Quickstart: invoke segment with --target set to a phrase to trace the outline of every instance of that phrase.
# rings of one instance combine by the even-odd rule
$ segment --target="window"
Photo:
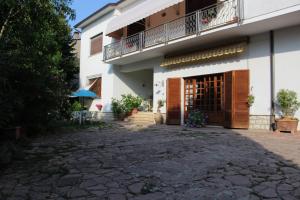
[[[102,82],[102,78],[100,77],[97,78],[89,79],[89,84],[91,85],[90,90],[91,91],[93,91],[100,99],[101,97]]]
[[[98,53],[101,53],[102,51],[103,37],[103,33],[102,33],[100,34],[99,34],[91,38],[91,42],[90,55],[94,55]]]

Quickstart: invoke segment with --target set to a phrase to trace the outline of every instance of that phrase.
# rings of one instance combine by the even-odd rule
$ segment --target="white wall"
[[[152,69],[142,70],[131,72],[121,72],[120,69],[124,67],[115,67],[114,70],[115,77],[114,78],[114,95],[112,95],[116,98],[120,98],[122,94],[131,94],[136,96],[140,96],[145,99],[149,99],[153,93],[153,71]]]
[[[105,37],[105,32],[107,24],[117,12],[108,14],[83,29],[81,35],[80,86],[85,88],[89,76],[98,75],[102,76],[102,98],[100,101],[104,107],[104,112],[110,112],[110,108],[111,98],[130,93],[138,95],[148,96],[152,87],[146,88],[140,87],[145,81],[146,87],[152,80],[154,109],[156,111],[156,104],[159,99],[166,100],[166,79],[174,77],[185,77],[217,73],[240,69],[250,69],[250,85],[252,92],[256,99],[251,111],[252,115],[270,115],[270,95],[271,91],[270,80],[270,48],[269,33],[251,36],[247,52],[239,57],[213,62],[199,64],[187,67],[167,68],[160,67],[161,58],[157,58],[123,66],[114,66],[106,64],[102,61],[103,57],[102,53],[90,57],[90,38],[102,32],[104,33],[104,46],[112,42],[110,37]],[[275,67],[276,75],[275,79],[276,83],[275,87],[277,91],[282,88],[287,88],[295,90],[300,95],[300,80],[298,82],[300,57],[300,26],[277,31],[275,31]],[[297,5],[300,6],[300,0],[244,0],[244,15],[245,19],[255,18]],[[146,69],[153,69],[154,75],[146,71],[139,71]],[[123,11],[131,7],[120,9]],[[300,119],[300,112],[296,114]],[[166,112],[164,107],[161,112]],[[97,99],[94,104],[100,102]]]
[[[300,26],[296,26],[298,27],[294,27],[286,29],[275,31],[274,35],[275,45],[275,89],[276,93],[281,89],[289,89],[294,91],[298,93],[298,97],[300,100],[300,40]],[[297,111],[296,117],[300,119],[300,111]]]
[[[88,85],[88,77],[98,75],[102,77],[102,96],[101,100],[94,101],[90,110],[98,110],[95,106],[96,103],[101,103],[103,106],[103,112],[110,112],[110,107],[111,99],[113,96],[113,76],[114,78],[113,71],[113,67],[103,62],[103,52],[92,56],[90,56],[90,39],[94,36],[98,34],[103,33],[104,36],[103,41],[103,47],[107,44],[111,43],[111,38],[106,36],[105,37],[105,32],[107,24],[112,16],[111,12],[100,19],[86,27],[82,30],[81,39],[81,48],[80,71],[80,87],[84,87]]]
[[[160,86],[154,86],[154,112],[157,108],[157,102],[159,99],[166,100],[166,81],[168,78],[181,77],[187,77],[203,75],[210,74],[219,73],[233,70],[242,69],[248,69],[247,65],[246,54],[237,57],[213,62],[198,64],[189,66],[185,66],[173,68],[163,68],[159,66],[160,63],[158,62],[155,69],[154,78],[154,85],[158,84]],[[166,106],[160,110],[164,113],[166,112]],[[163,81],[163,83],[160,82]]]
[[[271,115],[271,86],[270,63],[270,38],[268,32],[263,34],[257,35],[251,37],[250,42],[249,49],[247,57],[248,57],[247,64],[249,68],[250,72],[250,89],[252,89],[251,93],[255,96],[255,101],[253,105],[250,110],[251,115]]]
[[[270,77],[270,59],[269,36],[267,33],[251,37],[248,49],[244,54],[237,57],[213,62],[205,63],[189,66],[185,66],[174,68],[163,68],[159,66],[161,59],[154,59],[150,61],[145,61],[145,65],[153,64],[154,70],[154,109],[155,112],[157,108],[157,101],[161,99],[166,101],[166,81],[168,78],[181,77],[186,77],[210,74],[219,73],[233,70],[244,69],[250,69],[250,86],[252,89],[252,93],[256,98],[254,105],[250,112],[251,115],[270,115]],[[165,107],[161,109],[162,113],[166,112]]]
[[[273,13],[275,14],[276,11],[278,11],[292,7],[298,5],[300,5],[300,0],[243,0],[244,8],[244,18],[247,19],[248,19],[265,15]]]

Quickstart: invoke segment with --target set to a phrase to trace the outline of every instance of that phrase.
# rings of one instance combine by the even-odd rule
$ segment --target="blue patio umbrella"
[[[79,97],[79,100],[82,100],[82,106],[84,106],[84,98],[96,98],[99,96],[95,95],[97,94],[89,90],[83,89],[81,89],[77,91],[72,93],[71,97]],[[82,121],[82,111],[80,111],[80,117],[79,122],[81,125]]]
[[[99,96],[95,95],[97,94],[89,90],[81,89],[77,91],[72,93],[72,96],[75,97],[85,97],[92,98],[96,98]]]

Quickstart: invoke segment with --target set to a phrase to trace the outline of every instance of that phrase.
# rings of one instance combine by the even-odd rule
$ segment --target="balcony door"
[[[217,0],[186,0],[186,14],[191,13],[198,10],[202,9],[217,3]]]
[[[136,34],[145,30],[145,19],[143,19],[130,25],[128,25],[127,30],[127,36],[130,36]]]

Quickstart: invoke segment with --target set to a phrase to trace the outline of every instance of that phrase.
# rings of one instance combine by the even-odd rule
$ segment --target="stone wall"
[[[250,122],[249,129],[256,129],[269,130],[270,128],[271,116],[267,115],[251,115],[250,118]]]

